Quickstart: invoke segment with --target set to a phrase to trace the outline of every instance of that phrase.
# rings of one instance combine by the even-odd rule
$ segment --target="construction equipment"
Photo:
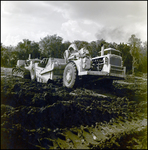
[[[34,66],[30,68],[31,79],[33,80],[37,80],[37,82],[46,83],[51,80],[54,80],[58,78],[62,78],[63,80],[63,86],[70,88],[74,87],[78,82],[80,77],[88,76],[89,77],[96,77],[101,80],[104,79],[112,83],[113,80],[121,80],[125,79],[126,75],[126,67],[123,67],[121,53],[120,51],[115,49],[111,48],[104,49],[104,46],[101,47],[101,55],[93,58],[89,55],[89,51],[84,47],[79,50],[77,48],[75,44],[71,44],[68,48],[64,53],[64,59],[56,58],[44,58],[40,61],[36,63],[35,61]]]

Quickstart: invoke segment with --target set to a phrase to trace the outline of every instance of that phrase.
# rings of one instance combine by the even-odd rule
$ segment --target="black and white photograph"
[[[147,1],[1,1],[1,149],[147,149]]]

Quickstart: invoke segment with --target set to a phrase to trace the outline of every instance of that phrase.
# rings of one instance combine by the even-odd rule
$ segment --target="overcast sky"
[[[68,1],[7,1],[1,1],[1,43],[6,46],[10,46],[11,45],[15,46],[24,39],[28,39],[32,41],[38,42],[47,35],[51,35],[56,34],[63,38],[63,42],[68,41],[72,42],[75,40],[81,40],[89,42],[103,39],[107,42],[114,42],[118,43],[122,42],[126,43],[131,34],[135,34],[142,42],[147,41],[147,1]]]

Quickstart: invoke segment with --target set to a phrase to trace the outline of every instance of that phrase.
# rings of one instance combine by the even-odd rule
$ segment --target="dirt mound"
[[[76,148],[97,148],[101,149],[112,148],[146,148],[146,143],[147,139],[145,134],[147,130],[146,125],[147,118],[146,114],[147,108],[147,93],[145,80],[136,78],[136,83],[134,83],[135,79],[120,82],[114,81],[112,88],[107,88],[103,86],[89,86],[85,84],[74,89],[67,89],[62,86],[61,81],[58,81],[46,84],[34,82],[26,79],[15,78],[10,75],[1,78],[1,126],[2,148]]]

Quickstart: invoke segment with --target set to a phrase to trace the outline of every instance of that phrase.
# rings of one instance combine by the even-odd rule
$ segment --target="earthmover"
[[[71,44],[68,48],[64,53],[64,59],[58,58],[51,58],[53,57],[48,58],[44,58],[40,61],[36,63],[32,66],[30,71],[31,73],[31,79],[43,83],[47,83],[52,80],[54,80],[58,78],[62,78],[63,80],[63,86],[67,87],[68,88],[72,88],[77,85],[80,78],[85,77],[96,77],[101,80],[105,80],[109,83],[110,82],[111,84],[113,80],[122,80],[126,78],[126,67],[123,67],[121,53],[120,51],[115,49],[111,48],[104,49],[104,46],[101,47],[101,51],[100,54],[102,55],[93,58],[89,55],[89,51],[84,47],[79,50],[77,48],[75,44]]]
[[[113,80],[122,80],[126,78],[126,67],[123,67],[121,53],[120,51],[115,49],[111,48],[104,49],[104,46],[101,47],[100,56],[99,56],[92,58],[91,57],[88,50],[84,47],[79,50],[77,48],[75,44],[71,44],[68,48],[64,53],[64,59],[58,58],[43,58],[42,60],[38,59],[31,59],[31,55],[30,54],[28,60],[18,60],[17,63],[16,67],[12,69],[12,74],[18,76],[25,78],[29,78],[33,81],[35,81],[43,83],[47,83],[53,80],[60,79],[58,78],[63,79],[63,86],[68,87],[66,88],[71,88],[77,85],[79,81],[80,78],[84,77],[88,77],[88,80],[93,78],[97,78],[99,80],[103,80],[108,81],[105,83],[112,84]]]

